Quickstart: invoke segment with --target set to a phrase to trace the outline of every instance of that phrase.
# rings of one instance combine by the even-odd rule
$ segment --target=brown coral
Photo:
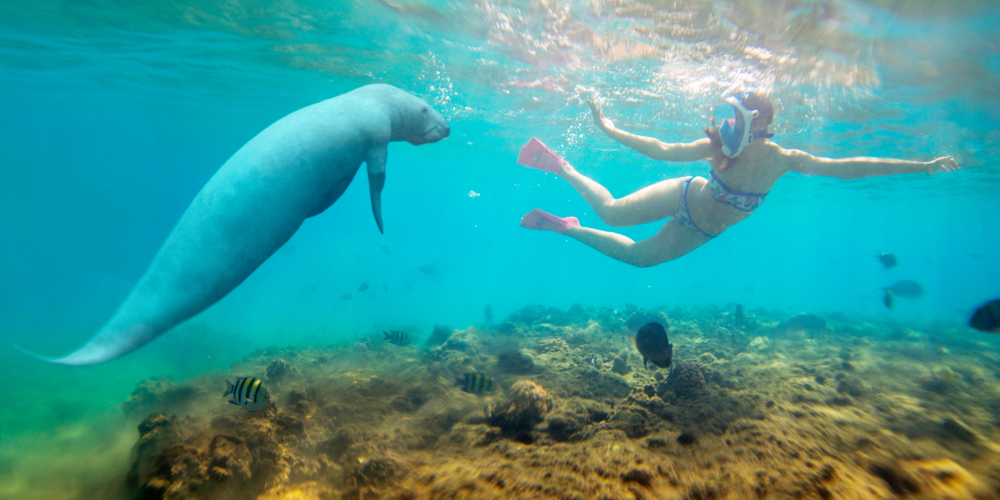
[[[512,385],[508,398],[504,402],[492,408],[489,413],[488,422],[491,426],[499,427],[506,432],[513,433],[530,431],[551,408],[551,399],[546,391],[538,384],[530,380],[521,380]]]

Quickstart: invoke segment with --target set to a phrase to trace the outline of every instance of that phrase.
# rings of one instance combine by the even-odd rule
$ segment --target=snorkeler
[[[716,237],[728,228],[750,216],[761,204],[778,178],[790,171],[845,179],[921,172],[935,174],[960,169],[955,160],[949,155],[925,162],[866,157],[835,159],[814,156],[804,151],[783,148],[768,139],[774,135],[767,132],[775,114],[769,96],[758,92],[745,92],[728,98],[715,112],[721,119],[721,127],[716,127],[714,116],[705,132],[708,137],[688,143],[665,143],[653,138],[618,130],[593,101],[589,101],[595,123],[610,138],[646,156],[661,161],[690,162],[708,159],[711,167],[710,177],[688,176],[664,180],[616,200],[606,188],[581,173],[534,138],[525,146],[518,160],[519,164],[551,172],[567,180],[594,210],[601,220],[614,227],[632,226],[670,218],[654,236],[637,242],[621,234],[581,226],[575,217],[561,218],[535,208],[522,218],[520,225],[527,228],[552,231],[569,236],[613,258],[638,267],[649,267],[681,257]]]

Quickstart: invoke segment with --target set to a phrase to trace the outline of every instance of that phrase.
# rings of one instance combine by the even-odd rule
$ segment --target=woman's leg
[[[637,242],[621,234],[577,226],[567,228],[562,234],[569,236],[591,247],[608,256],[637,267],[649,267],[681,257],[709,241],[709,239],[682,225],[674,219],[670,219],[653,237]]]
[[[637,225],[664,219],[673,215],[677,210],[682,198],[683,184],[690,177],[685,177],[665,180],[642,189],[620,199],[615,199],[606,188],[595,181],[579,173],[568,163],[564,162],[556,173],[570,183],[593,209],[600,219],[611,226],[620,227]]]

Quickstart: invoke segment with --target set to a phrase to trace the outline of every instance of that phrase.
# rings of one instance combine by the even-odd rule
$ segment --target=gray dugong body
[[[51,359],[23,352],[50,362],[71,365],[93,364],[115,359],[138,348],[173,327],[216,303],[242,282],[294,234],[305,219],[323,212],[343,194],[363,162],[367,164],[373,211],[380,231],[382,227],[380,197],[385,178],[386,147],[390,141],[406,141],[416,145],[439,141],[449,135],[449,126],[442,116],[417,97],[390,85],[375,83],[296,111],[274,123],[238,150],[207,183],[187,209],[135,287],[107,324],[85,345],[65,357]]]

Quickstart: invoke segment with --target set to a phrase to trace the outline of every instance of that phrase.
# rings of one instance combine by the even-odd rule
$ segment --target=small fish
[[[893,285],[884,289],[899,297],[910,298],[916,298],[922,296],[925,292],[924,288],[917,282],[910,280],[902,280]]]
[[[735,311],[735,324],[738,326],[744,323],[745,318],[742,304],[737,304]]]
[[[402,345],[406,344],[408,339],[408,334],[405,332],[396,330],[392,330],[394,331],[383,332],[384,337],[383,340],[395,345]]]
[[[480,193],[478,193],[472,190],[469,191],[468,196],[471,198],[473,198],[481,196]]]
[[[888,289],[884,289],[884,297],[883,301],[886,307],[892,309],[894,301],[892,292]]]
[[[390,255],[390,251],[388,247],[383,245],[381,248],[384,253],[388,255]]]
[[[232,395],[228,402],[235,405],[240,406],[248,410],[260,410],[266,408],[272,403],[270,394],[268,389],[264,387],[262,381],[254,377],[243,377],[236,379],[236,383],[227,382],[228,387],[223,396]]]
[[[493,316],[491,308],[488,304],[484,310],[484,317],[486,322],[491,324],[493,319]]]
[[[369,289],[369,287],[368,283],[365,282],[360,285],[358,289],[358,293],[363,292]]]
[[[492,392],[494,384],[494,379],[488,375],[477,373],[468,373],[458,379],[458,384],[463,392],[475,394],[479,394]]]
[[[383,283],[383,287],[385,292],[388,292],[388,288],[387,283]]]
[[[898,261],[894,254],[890,253],[882,253],[875,256],[884,267],[884,269],[888,269],[894,267],[898,265]]]
[[[978,330],[989,333],[1000,333],[1000,299],[990,301],[978,308],[973,314],[969,322],[969,326]]]
[[[668,342],[667,332],[662,324],[655,322],[651,322],[640,328],[635,338],[630,338],[644,358],[644,368],[649,360],[657,366],[661,368],[667,368],[671,366],[672,356],[672,344]]]
[[[426,264],[428,265],[421,266],[418,270],[428,275],[432,275],[436,273],[437,271],[436,267],[435,266],[431,264]]]
[[[341,302],[342,301],[346,301],[351,299],[352,298],[352,294],[350,293],[346,293],[340,297]]]

